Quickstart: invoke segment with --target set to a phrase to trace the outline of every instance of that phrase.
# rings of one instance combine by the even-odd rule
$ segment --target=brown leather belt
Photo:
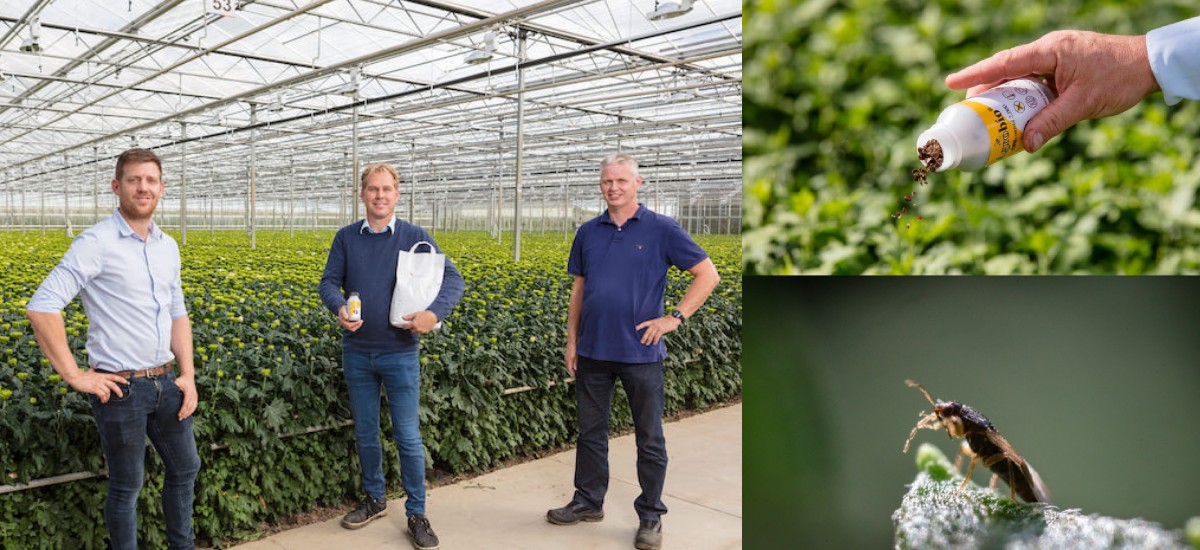
[[[172,366],[171,362],[159,366],[141,370],[112,372],[109,374],[115,374],[124,378],[129,379],[137,377],[147,377],[154,378],[160,376],[169,372]]]

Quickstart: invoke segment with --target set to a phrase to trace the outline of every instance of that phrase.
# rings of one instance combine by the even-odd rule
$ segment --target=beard
[[[132,220],[146,220],[150,219],[155,210],[159,200],[157,197],[153,197],[144,205],[139,202],[136,197],[126,200],[121,200],[119,208],[126,218]]]

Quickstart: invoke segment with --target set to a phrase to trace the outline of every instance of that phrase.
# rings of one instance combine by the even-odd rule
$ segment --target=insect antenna
[[[936,405],[935,401],[927,390],[920,384],[912,380],[905,380],[905,384],[910,387],[918,388],[924,395],[931,405]]]

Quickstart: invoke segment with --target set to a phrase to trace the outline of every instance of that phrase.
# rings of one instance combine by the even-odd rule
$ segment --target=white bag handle
[[[429,253],[436,253],[436,249],[434,249],[433,245],[427,241],[419,241],[412,246],[409,250],[409,255],[406,259],[406,267],[408,271],[412,272],[412,266],[417,249],[423,244],[428,246],[430,250]]]

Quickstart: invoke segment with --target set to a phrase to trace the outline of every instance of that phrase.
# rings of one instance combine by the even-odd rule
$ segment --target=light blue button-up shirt
[[[378,233],[395,233],[395,227],[396,217],[393,215],[383,230],[377,232],[369,226],[368,219],[364,219],[359,229],[360,234],[367,233],[375,234]]]
[[[172,320],[186,315],[181,283],[179,249],[175,241],[151,222],[147,239],[141,239],[117,210],[111,217],[96,224],[75,238],[68,251],[43,282],[28,304],[27,309],[38,312],[59,313],[78,293],[89,321],[87,348],[90,366],[99,370],[114,371],[140,370],[160,365],[175,359],[170,347]]]

